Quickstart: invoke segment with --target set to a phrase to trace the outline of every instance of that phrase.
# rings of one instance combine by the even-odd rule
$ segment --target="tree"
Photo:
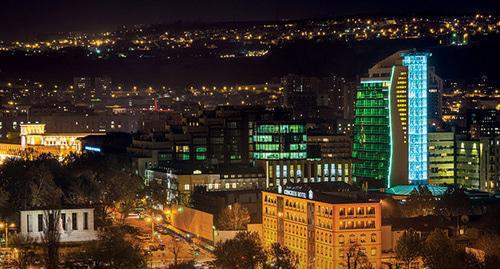
[[[381,206],[382,214],[383,218],[397,218],[401,217],[401,211],[400,206],[395,199],[389,196],[381,200]]]
[[[418,188],[413,190],[407,198],[406,204],[402,207],[404,215],[408,217],[419,216],[425,216],[433,213],[434,209],[436,205],[436,199],[429,190],[427,186],[420,186],[419,184]]]
[[[55,176],[55,169],[59,168],[46,156],[42,156],[43,158],[33,160],[13,159],[6,161],[0,169],[0,183],[9,194],[8,203],[10,209],[14,212],[35,207],[43,207],[47,204],[59,203],[62,197],[62,192],[58,185],[54,182]]]
[[[149,199],[148,203],[150,203],[152,207],[159,209],[163,209],[170,206],[173,203],[178,201],[174,198],[178,195],[173,189],[168,187],[168,182],[163,181],[151,180],[145,187],[145,193]]]
[[[496,234],[490,233],[488,233],[481,236],[476,243],[476,247],[481,250],[484,251],[486,257],[489,256],[495,256],[500,258],[500,236]]]
[[[59,228],[60,222],[60,210],[44,210],[44,225],[42,237],[42,244],[44,245],[45,253],[45,264],[48,269],[57,269],[59,265],[59,256],[60,232]]]
[[[12,246],[18,250],[17,263],[17,267],[21,269],[26,269],[32,262],[35,256],[34,247],[35,241],[36,240],[28,235],[24,235],[19,233],[12,237]]]
[[[92,242],[87,245],[82,253],[77,255],[79,258],[92,261],[94,263],[92,268],[123,269],[135,269],[146,268],[146,259],[142,252],[140,245],[127,235],[122,227],[106,227],[99,235],[99,240]]]
[[[437,213],[447,216],[458,216],[462,215],[469,214],[471,209],[471,203],[470,199],[462,188],[454,187],[449,187],[439,201],[437,205]]]
[[[137,196],[143,189],[143,180],[138,176],[129,171],[126,165],[128,161],[119,159],[95,156],[81,155],[83,156],[70,158],[66,166],[71,173],[71,177],[78,179],[70,187],[71,193],[70,197],[74,200],[83,202],[94,205],[98,219],[101,223],[106,223],[112,210],[117,208],[121,210],[121,219],[126,218],[134,201],[137,200]]]
[[[9,196],[8,192],[5,190],[0,186],[0,208],[2,208],[6,206],[8,204]]]
[[[351,243],[345,250],[344,255],[345,259],[343,263],[349,269],[356,269],[361,268],[368,269],[373,267],[369,261],[368,262],[368,258],[366,254],[358,243]]]
[[[215,260],[214,263],[217,268],[230,269],[228,268],[247,269],[253,269],[258,267],[256,266],[263,266],[266,261],[266,255],[261,245],[259,237],[256,233],[240,232],[232,239],[217,244],[214,251]]]
[[[443,231],[439,229],[435,229],[426,239],[424,242],[422,250],[422,255],[425,265],[431,268],[438,268],[443,269],[452,268],[456,268],[456,264],[453,263],[456,261],[456,252],[452,241],[447,237]]]
[[[239,203],[235,203],[230,205],[223,210],[218,220],[218,227],[222,230],[245,230],[247,225],[250,221],[250,217],[249,213],[247,209],[243,207]]]
[[[410,268],[411,263],[417,260],[421,255],[422,241],[419,236],[414,230],[410,229],[410,230],[405,231],[399,239],[395,251],[398,259],[404,262],[407,268]]]
[[[175,240],[172,240],[172,242],[169,248],[174,257],[174,261],[173,265],[177,265],[178,263],[178,257],[182,249],[182,245],[179,241]]]
[[[273,243],[270,248],[268,252],[268,268],[277,269],[293,269],[297,267],[299,262],[298,256],[285,246],[280,245],[279,243]]]

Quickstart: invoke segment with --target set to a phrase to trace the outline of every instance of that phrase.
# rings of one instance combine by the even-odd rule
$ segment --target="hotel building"
[[[375,268],[381,268],[381,207],[379,202],[374,202],[362,198],[360,193],[351,192],[348,184],[340,182],[324,184],[287,186],[283,188],[279,187],[277,192],[263,191],[262,198],[263,242],[268,247],[273,243],[277,242],[287,247],[299,256],[299,268],[310,269],[314,268],[323,269],[352,268],[347,257],[348,250],[353,248],[362,252],[365,259]]]
[[[401,184],[427,184],[428,175],[427,152],[427,112],[428,76],[427,61],[430,54],[410,51],[401,51],[392,55],[373,66],[368,73],[368,77],[361,79],[361,85],[358,89],[356,99],[353,157],[355,161],[353,175],[355,181],[367,182],[374,187],[389,187]]]

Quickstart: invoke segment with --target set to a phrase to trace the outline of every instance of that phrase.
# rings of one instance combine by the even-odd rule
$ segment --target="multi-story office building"
[[[284,105],[292,109],[296,117],[310,121],[321,122],[330,121],[334,119],[352,119],[354,106],[354,102],[355,88],[352,83],[347,82],[343,77],[333,76],[320,78],[300,76],[290,74],[281,78],[281,85],[283,92]]]
[[[487,138],[482,138],[479,140],[472,140],[458,139],[456,143],[456,183],[466,187],[490,191],[498,190],[500,181],[500,136]]]
[[[195,167],[191,165],[171,165],[170,167],[145,169],[146,181],[155,179],[160,181],[168,186],[172,199],[177,199],[183,204],[189,204],[191,195],[196,187],[200,187],[208,192],[219,191],[253,190],[265,188],[265,174],[258,168],[246,165],[232,165],[228,167],[217,167],[213,168]]]
[[[442,121],[442,101],[443,81],[435,72],[435,67],[431,66],[433,67],[429,67],[429,71],[428,84],[429,84],[428,91],[428,119],[430,125],[436,125]]]
[[[370,69],[368,77],[361,79],[361,85],[358,89],[356,100],[353,157],[355,161],[353,175],[356,181],[367,182],[372,186],[385,187],[401,184],[426,184],[428,176],[427,165],[427,107],[428,79],[427,60],[430,54],[410,51],[400,51],[378,63]]]
[[[254,160],[281,160],[290,159],[295,160],[307,158],[307,137],[305,124],[297,122],[285,122],[258,122],[255,124],[254,133],[252,136],[253,144],[253,149],[252,156]]]
[[[479,189],[481,186],[481,166],[481,160],[484,159],[483,147],[479,141],[465,140],[458,140],[456,144],[456,183],[461,185],[465,187],[469,187]]]
[[[357,193],[346,191],[347,184],[340,182],[336,184],[320,184],[312,189],[312,186],[291,186],[279,188],[277,192],[263,191],[262,198],[263,240],[266,247],[276,242],[286,246],[299,256],[299,268],[310,269],[317,268],[322,269],[353,268],[353,264],[347,265],[353,259],[346,256],[350,248],[363,253],[373,268],[381,268],[381,207],[379,202],[371,202],[366,199],[362,199]]]
[[[500,188],[500,136],[498,135],[494,137],[486,137],[480,139],[481,143],[485,145],[485,151],[484,158],[485,156],[484,167],[485,178],[484,181],[484,190],[491,191],[498,191]]]
[[[350,159],[352,156],[352,138],[346,135],[334,135],[308,134],[308,141],[307,143],[308,147],[315,146],[319,146],[320,153],[322,158],[337,158]]]
[[[258,108],[217,107],[217,109],[204,111],[201,116],[185,118],[182,123],[170,124],[164,122],[164,126],[159,133],[151,129],[146,134],[140,133],[135,137],[129,151],[135,154],[136,160],[143,163],[136,165],[141,168],[139,174],[144,173],[144,167],[164,166],[164,164],[176,162],[191,163],[195,165],[215,166],[233,164],[249,164],[255,159],[292,158],[297,159],[306,158],[306,144],[305,125],[301,123],[280,120],[280,117],[290,118],[286,112],[269,110]],[[148,161],[152,166],[143,164]]]
[[[455,184],[455,136],[454,132],[435,132],[428,134],[428,152],[429,168],[428,166],[429,174],[429,183],[434,185],[451,184]]]
[[[350,159],[323,158],[318,160],[274,160],[265,162],[266,170],[266,187],[272,187],[283,186],[287,184],[302,183],[307,184],[321,182],[335,182],[340,181],[348,183],[352,183],[352,164]]]

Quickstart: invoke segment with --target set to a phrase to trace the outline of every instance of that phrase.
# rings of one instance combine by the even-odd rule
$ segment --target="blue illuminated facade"
[[[428,84],[427,80],[428,76],[427,61],[429,54],[425,53],[403,53],[403,65],[408,67],[408,158],[408,180],[410,184],[419,184],[417,185],[427,184],[428,173],[427,162],[428,153],[427,152],[427,98]]]

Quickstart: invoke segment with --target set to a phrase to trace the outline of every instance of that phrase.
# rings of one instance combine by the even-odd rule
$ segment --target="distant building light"
[[[101,149],[97,147],[90,146],[86,146],[83,148],[87,151],[97,152],[101,152]]]

